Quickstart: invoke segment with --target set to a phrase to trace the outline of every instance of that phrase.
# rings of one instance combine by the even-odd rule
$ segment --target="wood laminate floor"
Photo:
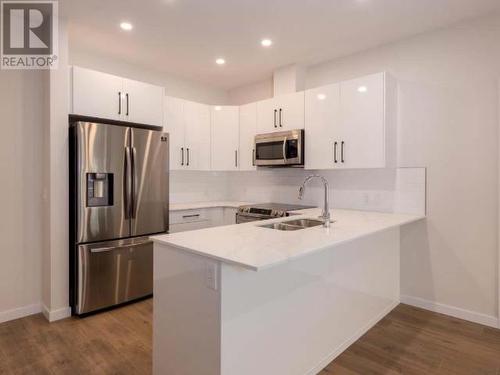
[[[33,316],[0,324],[0,374],[131,374],[146,375],[151,374],[152,332],[152,299],[81,319],[72,318],[50,324],[40,315]],[[429,312],[405,305],[400,305],[357,342],[323,370],[320,375],[418,374],[483,375],[500,375],[500,330],[490,328]]]

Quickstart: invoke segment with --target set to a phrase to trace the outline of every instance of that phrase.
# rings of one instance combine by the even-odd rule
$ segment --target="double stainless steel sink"
[[[264,225],[260,225],[260,227],[278,230],[285,231],[292,231],[304,229],[318,226],[323,225],[323,220],[307,219],[296,219],[283,222],[268,224]]]

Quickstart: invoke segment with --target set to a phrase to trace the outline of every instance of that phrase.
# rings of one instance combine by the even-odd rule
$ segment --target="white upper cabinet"
[[[285,130],[304,129],[304,118],[305,114],[304,103],[304,97],[305,93],[303,91],[299,92],[283,95],[277,98],[279,103],[278,114],[278,124],[280,129]]]
[[[268,133],[278,131],[300,129],[304,129],[304,92],[297,92],[258,102],[257,105],[257,127],[258,133]]]
[[[211,109],[211,136],[212,143],[211,147],[212,153],[212,170],[225,171],[238,170],[239,127],[239,107],[235,106],[213,106]]]
[[[210,112],[209,106],[172,97],[165,97],[165,112],[164,131],[169,133],[170,137],[170,170],[209,170],[211,157]]]
[[[74,66],[72,70],[72,114],[115,120],[119,120],[158,126],[162,126],[163,116],[163,87],[127,79],[109,74]]]
[[[341,122],[342,130],[340,156],[342,166],[346,168],[382,168],[395,166],[396,150],[396,113],[397,97],[395,80],[385,73],[379,73],[343,82],[340,83],[341,103]]]
[[[380,73],[306,91],[306,140],[305,157],[307,169],[378,168],[394,167],[396,163],[396,113],[397,97],[395,80],[385,73]]]
[[[185,130],[185,168],[193,170],[210,170],[211,166],[211,143],[210,108],[208,105],[187,101],[185,101],[184,108]]]
[[[278,121],[278,106],[276,101],[273,97],[273,99],[268,99],[263,101],[257,102],[257,132],[260,134],[273,132],[279,130]]]
[[[338,151],[339,145],[341,124],[340,115],[340,84],[334,84],[323,87],[307,90],[305,94],[305,122],[306,126],[305,135],[305,169],[329,169],[338,166],[340,162],[334,153]]]
[[[163,125],[163,105],[164,91],[163,87],[128,79],[124,79],[125,107],[125,117],[126,121],[137,123],[159,126]]]
[[[239,113],[240,120],[239,121],[239,170],[254,170],[256,169],[254,161],[255,156],[254,143],[254,139],[257,132],[257,103],[251,103],[246,105],[240,106]]]
[[[184,169],[185,161],[185,136],[184,131],[185,131],[184,108],[185,100],[172,97],[165,97],[164,123],[163,130],[169,133],[169,141],[170,159],[169,166],[171,170],[177,170]]]
[[[121,120],[125,112],[123,104],[123,78],[112,75],[74,66],[72,70],[72,113],[75,114],[106,119]]]

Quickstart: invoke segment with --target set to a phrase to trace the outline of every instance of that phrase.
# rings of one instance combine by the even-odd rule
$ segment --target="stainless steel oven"
[[[304,129],[295,130],[255,135],[255,166],[277,167],[290,166],[299,167],[303,167],[304,163]]]

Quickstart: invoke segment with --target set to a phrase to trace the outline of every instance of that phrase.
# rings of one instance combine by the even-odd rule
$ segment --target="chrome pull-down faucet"
[[[329,184],[327,179],[322,176],[318,175],[311,175],[306,178],[301,186],[300,185],[298,199],[302,200],[305,191],[305,187],[308,182],[312,179],[317,178],[321,179],[324,185],[324,204],[322,213],[320,217],[323,221],[323,225],[326,229],[330,227],[330,222],[331,216],[330,218],[329,199]]]

